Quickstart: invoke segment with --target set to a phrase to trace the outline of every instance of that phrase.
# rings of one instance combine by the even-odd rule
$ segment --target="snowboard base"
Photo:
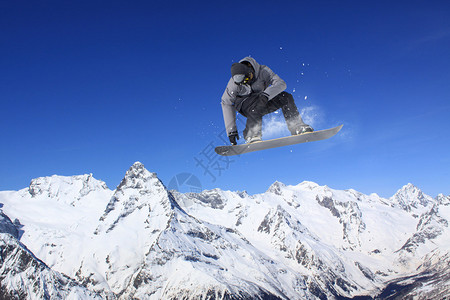
[[[251,152],[286,146],[309,142],[322,140],[327,139],[337,134],[341,129],[344,125],[340,125],[329,129],[316,131],[299,135],[285,137],[263,141],[246,144],[223,146],[219,146],[215,148],[215,152],[220,155],[225,156],[229,156],[238,155]]]

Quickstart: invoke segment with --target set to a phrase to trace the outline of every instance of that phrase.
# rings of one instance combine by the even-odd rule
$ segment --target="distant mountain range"
[[[377,194],[365,195],[354,190],[336,190],[308,181],[291,187],[277,181],[264,193],[255,195],[217,189],[195,193],[182,193],[168,190],[155,174],[148,171],[143,164],[135,162],[115,190],[110,190],[105,183],[90,175],[41,177],[32,180],[29,187],[21,190],[0,192],[0,299],[406,299],[450,299],[450,197],[441,194],[434,198],[424,194],[412,184],[405,185],[391,198],[381,198]]]

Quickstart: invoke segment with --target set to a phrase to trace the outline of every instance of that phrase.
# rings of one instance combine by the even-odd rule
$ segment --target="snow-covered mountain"
[[[411,184],[404,186],[392,198],[384,199],[375,194],[365,195],[353,190],[340,191],[308,181],[291,187],[276,181],[265,193],[254,195],[217,189],[197,193],[181,194],[175,191],[168,191],[156,175],[137,162],[129,169],[116,189],[111,191],[104,182],[95,179],[92,175],[43,177],[32,180],[28,189],[0,192],[1,272],[0,293],[8,298],[42,299],[42,289],[27,290],[26,294],[13,294],[13,290],[23,291],[18,282],[35,282],[37,269],[42,274],[38,281],[55,293],[86,299],[99,297],[106,299],[341,299],[363,296],[383,298],[413,296],[419,299],[450,296],[449,280],[450,244],[448,223],[450,219],[450,196],[440,195],[434,199]],[[32,267],[23,268],[24,262],[10,257],[29,257]],[[9,276],[16,273],[23,277]]]
[[[101,299],[101,297],[90,291],[85,287],[70,278],[52,270],[43,262],[34,256],[32,252],[24,245],[18,241],[20,231],[14,223],[0,209],[0,299]]]

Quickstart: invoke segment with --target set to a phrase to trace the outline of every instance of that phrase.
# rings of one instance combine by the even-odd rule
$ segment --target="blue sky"
[[[409,181],[431,195],[450,194],[450,119],[450,5],[448,1],[80,1],[1,1],[0,6],[0,190],[16,190],[26,187],[32,178],[53,175],[71,175],[91,173],[114,189],[134,161],[141,161],[167,184],[179,173],[191,173],[199,179],[203,189],[218,188],[262,193],[276,180],[291,185],[307,180],[338,189],[353,188],[364,193],[376,193],[388,198]],[[222,144],[223,126],[220,99],[229,77],[230,65],[248,54],[267,66],[285,80],[300,109],[317,130],[345,124],[340,134],[330,140],[253,153],[228,160],[211,155],[211,146]],[[266,126],[280,123],[280,114],[264,120]],[[280,136],[287,132],[279,130],[273,134]]]

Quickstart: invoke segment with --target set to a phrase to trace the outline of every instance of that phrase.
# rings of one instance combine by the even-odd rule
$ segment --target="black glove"
[[[239,140],[239,136],[237,131],[236,131],[229,133],[228,138],[229,136],[230,143],[233,145],[237,145],[236,139],[237,140]]]

